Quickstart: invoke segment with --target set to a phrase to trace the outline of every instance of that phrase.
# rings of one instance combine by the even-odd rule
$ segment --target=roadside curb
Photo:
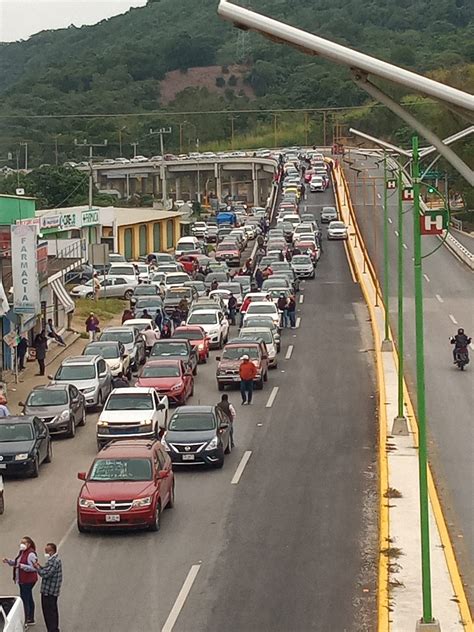
[[[333,182],[339,210],[343,219],[353,230],[347,244],[350,265],[355,271],[369,312],[375,344],[375,356],[379,394],[379,426],[380,506],[378,613],[378,631],[383,632],[390,630],[403,632],[414,627],[421,614],[420,559],[419,552],[419,516],[416,492],[418,488],[417,471],[417,426],[415,413],[405,381],[404,385],[406,414],[410,424],[410,433],[408,437],[392,437],[387,421],[393,417],[393,403],[396,399],[396,391],[393,387],[398,371],[398,357],[395,349],[390,353],[381,353],[381,334],[384,314],[379,283],[362,238],[343,173],[335,167]],[[472,630],[472,618],[430,467],[429,469],[430,520],[432,533],[431,549],[433,561],[432,567],[435,614],[442,626],[442,630]],[[403,492],[400,500],[391,502],[388,494],[389,486]],[[390,559],[387,553],[390,549],[401,551],[400,563],[395,559]]]

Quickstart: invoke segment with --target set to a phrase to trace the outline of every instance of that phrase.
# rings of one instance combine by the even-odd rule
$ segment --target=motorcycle
[[[467,348],[460,348],[455,351],[455,362],[458,367],[461,371],[463,371],[465,366],[469,363],[469,356]]]

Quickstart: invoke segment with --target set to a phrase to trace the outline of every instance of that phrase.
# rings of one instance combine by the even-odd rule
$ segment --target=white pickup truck
[[[154,388],[142,387],[128,387],[126,388],[117,388],[112,391],[107,400],[97,423],[97,446],[99,450],[107,443],[114,439],[142,439],[159,438],[166,425],[169,408],[168,396],[160,396]]]
[[[0,596],[0,632],[23,632],[25,628],[25,617],[23,605],[20,597]]]

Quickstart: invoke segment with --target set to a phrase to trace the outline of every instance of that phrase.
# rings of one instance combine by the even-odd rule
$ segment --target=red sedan
[[[203,254],[195,254],[191,253],[191,254],[182,255],[182,256],[178,258],[178,262],[182,264],[186,273],[191,274],[194,270],[196,264],[205,268],[211,259]]]
[[[150,359],[145,363],[135,386],[154,388],[162,395],[166,395],[170,403],[180,405],[184,405],[189,397],[193,395],[194,389],[194,379],[191,370],[187,371],[181,359],[162,359],[158,360]]]
[[[199,363],[206,363],[209,356],[209,338],[202,327],[197,325],[187,325],[185,326],[180,326],[176,328],[173,337],[190,340],[189,341],[192,346],[197,348]]]

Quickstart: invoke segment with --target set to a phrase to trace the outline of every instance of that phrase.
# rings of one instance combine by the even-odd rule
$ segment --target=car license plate
[[[0,469],[6,469],[7,466],[6,463],[0,463]]]
[[[105,521],[108,522],[120,522],[120,515],[116,514],[107,514],[105,517]]]
[[[182,457],[183,461],[194,461],[195,459],[195,455],[193,454],[183,454]]]

